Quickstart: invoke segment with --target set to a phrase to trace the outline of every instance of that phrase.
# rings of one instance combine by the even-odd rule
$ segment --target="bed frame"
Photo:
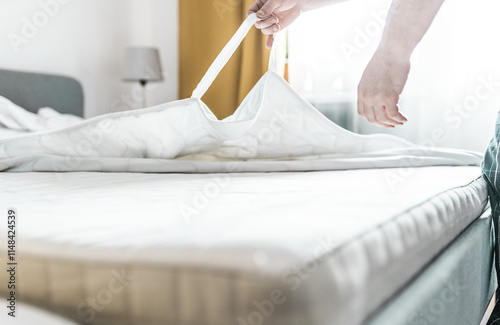
[[[84,107],[84,98],[83,89],[80,83],[75,79],[68,77],[49,74],[31,73],[0,69],[0,95],[7,98],[16,104],[32,112],[36,113],[39,108],[44,107],[50,107],[61,113],[74,115],[83,117]]]

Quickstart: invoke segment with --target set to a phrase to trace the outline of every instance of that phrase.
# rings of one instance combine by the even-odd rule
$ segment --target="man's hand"
[[[255,24],[257,28],[261,30],[264,34],[268,35],[266,47],[271,49],[274,39],[272,34],[276,33],[285,28],[293,22],[301,14],[303,9],[301,5],[305,1],[295,0],[256,0],[249,10],[247,14],[257,13],[258,18],[266,18],[266,19],[259,21]]]
[[[397,56],[393,57],[386,55],[377,51],[367,66],[364,72],[358,87],[358,113],[371,123],[383,128],[393,128],[397,125],[403,125],[407,120],[405,116],[400,112],[398,105],[398,101],[408,77],[410,66],[409,59],[401,59]]]

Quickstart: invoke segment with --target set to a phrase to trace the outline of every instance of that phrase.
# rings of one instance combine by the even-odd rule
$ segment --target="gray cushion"
[[[83,116],[84,103],[83,90],[81,84],[73,78],[55,75],[23,72],[4,70],[0,69],[0,95],[5,97],[29,111],[36,113],[40,107],[50,107],[61,113],[79,116]]]

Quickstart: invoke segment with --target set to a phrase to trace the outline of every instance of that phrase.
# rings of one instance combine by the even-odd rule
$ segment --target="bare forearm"
[[[326,6],[346,1],[347,0],[303,0],[303,4],[302,7],[303,11],[307,11],[320,8]]]
[[[410,58],[411,54],[428,29],[444,0],[393,0],[380,45],[367,66],[358,87],[358,113],[370,122],[380,127],[393,128],[398,125],[402,125],[408,120],[400,111],[398,102],[408,77],[410,69]]]
[[[268,35],[266,43],[266,47],[270,48],[272,46],[274,39],[274,34],[280,30],[288,26],[299,17],[302,12],[319,8],[328,5],[346,1],[344,0],[255,0],[249,9],[248,14],[256,13],[258,17],[262,19],[255,24],[264,34]]]
[[[399,58],[404,59],[408,59],[416,46],[420,41],[428,29],[442,4],[445,0],[394,0],[389,13],[381,42],[379,46],[379,50],[385,53],[389,52]]]

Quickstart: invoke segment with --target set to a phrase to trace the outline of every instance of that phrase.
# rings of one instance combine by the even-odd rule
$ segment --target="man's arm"
[[[358,113],[372,123],[381,127],[391,128],[403,124],[408,120],[399,112],[398,101],[408,77],[410,66],[410,57],[414,49],[427,31],[444,0],[394,0],[390,9],[382,38],[379,46],[364,72],[358,87]]]
[[[302,12],[303,12],[315,9],[328,5],[346,1],[344,0],[256,0],[252,5],[248,11],[248,14],[257,13],[257,16],[261,18],[267,18],[256,23],[256,27],[260,29],[264,34],[268,35],[266,47],[271,48],[274,40],[273,38],[273,34],[285,28],[298,18]]]

